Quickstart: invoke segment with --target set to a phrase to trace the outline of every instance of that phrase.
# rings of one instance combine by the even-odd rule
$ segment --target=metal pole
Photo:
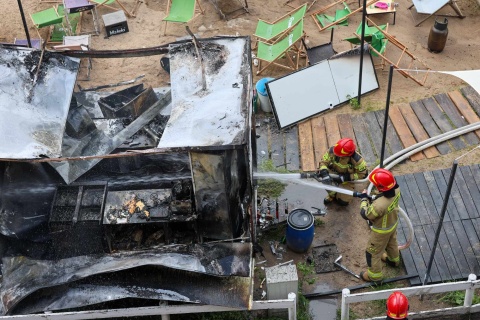
[[[17,0],[23,24],[27,40],[28,46],[30,48],[32,47],[28,30],[28,28],[25,17],[21,0]]]
[[[384,153],[385,153],[386,138],[389,110],[390,102],[391,90],[393,74],[393,65],[390,65],[389,74],[388,88],[387,90],[386,105],[384,117],[383,133],[382,140],[382,144],[380,160],[380,165],[379,163],[380,168],[383,168]]]
[[[456,171],[458,165],[458,161],[454,160],[452,167],[450,176],[443,204],[437,229],[435,234],[434,243],[431,252],[426,272],[425,276],[422,283],[422,287],[426,283],[429,276],[430,270],[433,262],[434,256],[438,241],[439,236],[442,226],[447,207],[448,202],[453,184]]]
[[[361,103],[361,95],[362,81],[363,63],[364,49],[363,51],[364,46],[365,36],[366,6],[367,0],[363,0],[362,18],[362,22],[361,43],[360,61],[359,76],[359,80],[358,95],[357,100],[359,106]]]

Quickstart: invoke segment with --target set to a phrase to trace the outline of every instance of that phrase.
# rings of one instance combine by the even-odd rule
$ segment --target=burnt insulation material
[[[174,245],[153,250],[116,253],[104,256],[92,255],[56,260],[34,260],[23,257],[4,258],[2,270],[3,276],[1,285],[2,291],[1,297],[4,310],[6,314],[26,297],[38,290],[70,283],[95,275],[114,272],[109,279],[117,272],[134,273],[136,268],[147,265],[155,265],[197,273],[218,276],[234,276],[250,278],[251,248],[250,243],[214,243],[216,244]],[[154,273],[145,274],[140,272],[134,277],[127,277],[137,284],[138,276],[144,275],[145,283],[155,283],[158,276]],[[174,278],[173,283],[181,283],[180,278]],[[160,283],[169,280],[160,277]],[[192,281],[188,284],[192,285],[196,281]],[[125,278],[120,276],[119,281]]]
[[[50,157],[60,157],[63,134],[68,111],[79,65],[78,59],[72,59],[56,53],[45,52],[40,63],[40,50],[2,48],[0,52],[0,111],[0,135],[1,139],[0,148],[0,158],[25,159],[45,156]]]

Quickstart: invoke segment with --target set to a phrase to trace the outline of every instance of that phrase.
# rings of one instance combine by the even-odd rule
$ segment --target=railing
[[[19,320],[36,320],[40,319],[57,320],[96,319],[113,318],[141,316],[161,315],[162,320],[169,320],[171,314],[184,314],[195,313],[218,312],[246,311],[246,308],[235,308],[206,305],[178,305],[176,306],[162,305],[154,307],[145,307],[120,309],[98,310],[74,312],[50,313],[22,315],[14,316],[0,316],[0,319]],[[288,293],[288,299],[259,301],[253,301],[250,310],[284,309],[288,309],[288,320],[296,320],[296,293]]]
[[[409,312],[408,319],[419,319],[429,317],[453,315],[480,312],[480,304],[472,305],[473,298],[475,289],[480,288],[480,282],[474,274],[470,274],[467,281],[428,285],[417,287],[411,287],[399,289],[392,289],[365,293],[351,294],[349,289],[342,289],[341,320],[345,320],[349,319],[349,305],[352,303],[386,299],[395,291],[400,291],[407,296],[421,296],[427,294],[433,294],[465,290],[465,297],[463,306],[415,312]],[[385,314],[381,317],[369,318],[370,319],[385,319]]]

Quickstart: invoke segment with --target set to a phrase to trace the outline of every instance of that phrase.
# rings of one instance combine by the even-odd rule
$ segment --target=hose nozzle
[[[313,179],[317,178],[317,174],[315,173],[307,172],[303,172],[300,174],[300,178],[302,179],[315,178]]]

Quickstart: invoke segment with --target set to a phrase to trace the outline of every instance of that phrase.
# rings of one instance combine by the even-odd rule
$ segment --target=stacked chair
[[[256,37],[257,49],[258,69],[257,74],[260,74],[273,65],[279,66],[293,71],[298,69],[299,65],[299,60],[302,55],[305,56],[305,50],[303,40],[305,36],[303,19],[308,5],[304,4],[276,20],[272,22],[268,22],[263,20],[259,20],[254,35]]]

